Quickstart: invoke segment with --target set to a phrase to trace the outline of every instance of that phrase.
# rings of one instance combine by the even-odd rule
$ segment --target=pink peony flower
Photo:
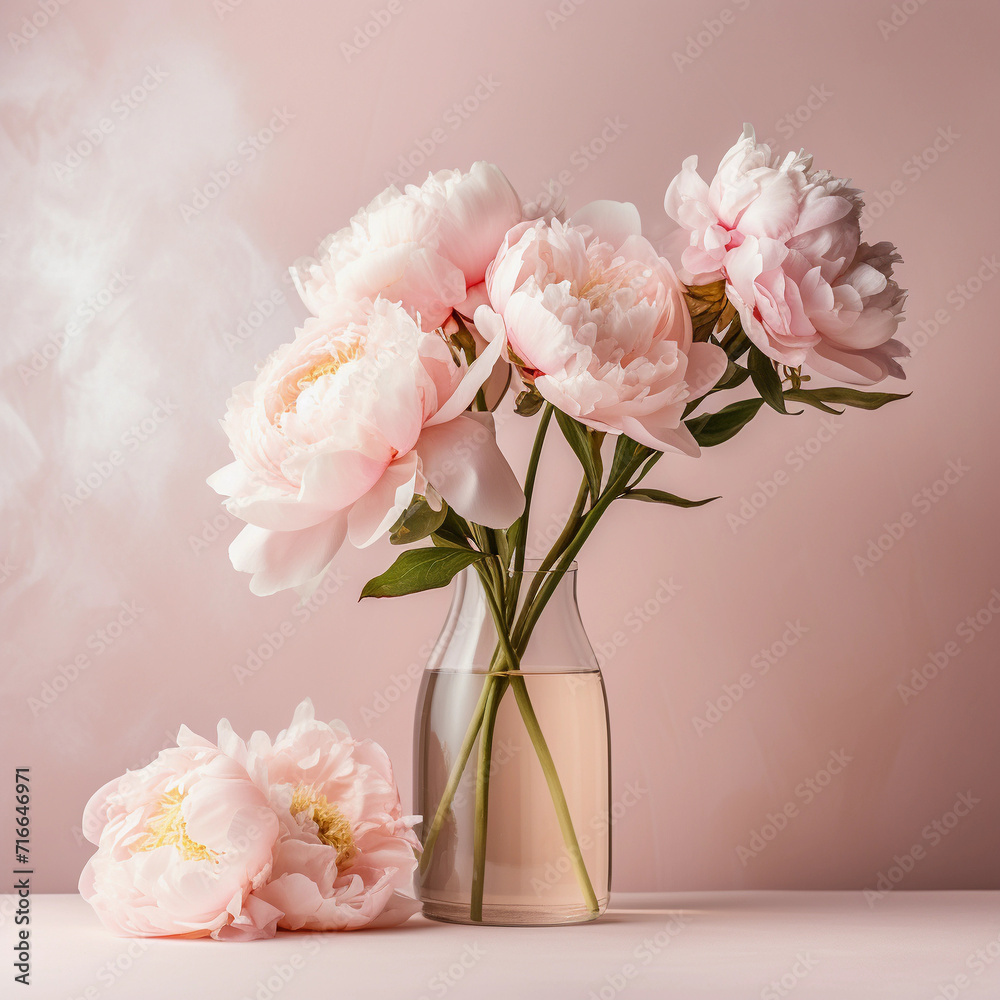
[[[236,387],[223,423],[236,460],[211,476],[208,483],[227,498],[228,510],[248,523],[229,549],[234,567],[253,574],[250,590],[259,595],[317,583],[346,538],[361,548],[375,542],[394,524],[416,494],[445,500],[461,514],[490,527],[508,527],[523,509],[524,495],[495,441],[491,414],[465,412],[497,360],[502,346],[490,344],[471,365],[455,356],[441,331],[423,332],[400,305],[381,299],[373,303],[340,302],[318,318],[310,318],[292,343],[282,346],[265,363],[255,380]]]
[[[298,261],[291,271],[305,305],[316,315],[341,298],[374,300],[378,295],[401,304],[428,332],[443,324],[454,308],[459,307],[483,280],[486,270],[507,230],[522,220],[521,200],[498,167],[480,160],[465,174],[455,169],[431,174],[421,186],[407,185],[403,193],[391,185],[351,219],[349,226],[328,237],[319,248],[318,259]]]
[[[491,338],[506,340],[511,357],[544,398],[585,425],[614,434],[624,433],[648,447],[698,455],[698,445],[681,420],[686,402],[706,392],[725,372],[727,361],[721,348],[707,343],[692,343],[692,326],[681,284],[670,266],[641,235],[639,215],[632,204],[600,200],[582,208],[565,225],[557,220],[522,223],[509,232],[487,274],[486,284],[492,309],[482,305],[474,315],[480,332]]]
[[[150,765],[109,782],[93,796],[86,807],[83,829],[99,849],[83,869],[78,889],[108,928],[121,936],[209,936],[217,939],[246,940],[272,936],[281,911],[252,892],[262,887],[271,873],[273,848],[279,832],[279,823],[267,800],[240,764],[206,741],[182,728],[177,747],[162,751]]]
[[[267,795],[282,824],[270,882],[256,890],[256,897],[283,913],[278,925],[286,929],[335,930],[396,926],[418,910],[420,904],[404,892],[410,889],[420,844],[412,830],[417,817],[404,816],[389,760],[382,748],[370,740],[354,741],[342,723],[326,724],[316,721],[312,704],[308,699],[297,707],[290,726],[272,742],[263,732],[255,732],[247,744],[240,740],[224,720],[219,726],[219,745],[244,764]]]
[[[900,321],[905,295],[892,277],[892,265],[900,260],[893,246],[884,242],[872,247],[860,241],[861,192],[826,171],[813,170],[811,157],[802,152],[779,159],[767,145],[757,143],[752,128],[746,126],[743,136],[723,158],[710,185],[697,173],[697,157],[688,157],[665,193],[665,210],[680,226],[678,246],[682,279],[695,285],[725,278],[728,297],[738,311],[747,337],[772,360],[792,368],[803,365],[842,381],[871,384],[891,375],[905,377],[895,358],[907,356],[907,348],[893,338]]]

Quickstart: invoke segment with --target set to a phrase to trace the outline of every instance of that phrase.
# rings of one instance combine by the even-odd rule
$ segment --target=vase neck
[[[510,585],[517,591],[517,606],[511,622],[517,624],[529,603],[548,593],[548,599],[534,618],[533,626],[522,645],[520,664],[522,670],[537,672],[597,670],[597,661],[582,622],[577,601],[577,572],[575,567],[559,574],[535,569],[528,563],[523,573],[513,575]],[[471,566],[456,578],[452,603],[445,625],[428,665],[433,668],[451,670],[488,670],[494,661],[499,639],[481,579]],[[508,626],[509,634],[516,630]]]

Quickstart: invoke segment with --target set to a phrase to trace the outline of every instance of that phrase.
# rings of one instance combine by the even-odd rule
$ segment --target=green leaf
[[[703,447],[711,447],[727,441],[742,429],[757,414],[764,401],[761,397],[731,403],[716,413],[699,415],[685,422],[699,444]]]
[[[424,547],[403,552],[388,570],[366,583],[361,594],[361,599],[372,597],[395,597],[446,586],[458,572],[477,561],[485,558],[485,554],[471,549]]]
[[[441,527],[448,515],[448,506],[442,501],[442,508],[436,511],[431,507],[424,496],[416,494],[410,504],[393,527],[390,537],[390,542],[397,545],[413,543],[427,537]]]
[[[754,385],[765,402],[779,413],[788,414],[782,389],[782,382],[771,360],[756,346],[751,346],[748,361],[748,369]]]
[[[830,387],[810,389],[790,389],[785,392],[786,398],[814,405],[821,403],[838,403],[843,405],[872,410],[876,409],[890,402],[908,397],[911,393],[899,394],[876,392],[865,392],[847,387],[834,386]]]
[[[729,360],[726,371],[718,383],[701,396],[688,402],[685,407],[683,416],[688,417],[710,394],[735,388],[742,384],[750,375],[749,370]]]
[[[624,499],[633,499],[656,503],[661,503],[686,508],[697,507],[721,498],[715,497],[695,501],[686,499],[661,490],[651,489],[632,489],[624,494]]]
[[[750,376],[750,371],[746,368],[730,361],[726,371],[723,377],[709,392],[714,392],[733,389],[737,387],[747,380]]]
[[[721,341],[721,345],[731,361],[735,361],[750,348],[751,342],[743,330],[740,315],[733,310],[731,317],[726,324],[726,331]],[[722,319],[726,320],[725,312]]]
[[[599,448],[595,448],[590,430],[559,409],[555,409],[555,416],[561,430],[580,462],[586,475],[592,498],[600,497],[602,485],[602,472]]]
[[[532,416],[537,413],[544,403],[544,399],[532,385],[518,394],[515,403],[515,413],[522,416]]]
[[[642,454],[651,456],[660,454],[642,445],[622,433],[618,438],[608,478],[609,488],[621,476],[629,465]]]
[[[811,396],[805,396],[802,390],[796,389],[790,389],[785,391],[786,399],[790,399],[796,401],[805,403],[827,413],[839,415],[845,411],[827,405],[818,398]]]

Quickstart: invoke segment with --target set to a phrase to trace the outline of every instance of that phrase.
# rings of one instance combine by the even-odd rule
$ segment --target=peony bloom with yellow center
[[[122,936],[211,936],[218,939],[251,939],[273,935],[281,911],[254,894],[271,874],[273,847],[279,832],[279,823],[264,794],[253,783],[244,767],[209,743],[182,728],[178,747],[164,750],[150,765],[109,782],[91,798],[85,812],[83,830],[99,848],[81,874],[80,890],[107,928]]]
[[[304,591],[316,584],[346,539],[361,548],[384,536],[417,494],[445,500],[460,514],[486,526],[507,528],[522,511],[525,496],[496,443],[492,415],[466,411],[498,360],[502,344],[488,344],[471,364],[453,351],[442,330],[424,331],[400,305],[380,298],[373,303],[342,302],[321,317],[309,319],[294,341],[279,348],[263,366],[255,380],[236,387],[223,423],[236,460],[210,477],[209,484],[226,498],[226,509],[248,523],[229,549],[234,567],[252,574],[251,591],[262,596],[291,587]]]
[[[306,699],[296,708],[291,725],[274,740],[258,731],[245,744],[224,720],[219,727],[218,746],[244,765],[260,788],[265,790],[282,826],[274,852],[274,866],[269,882],[256,891],[256,896],[283,912],[278,926],[293,930],[345,930],[398,925],[419,909],[419,903],[409,895],[419,843],[412,829],[418,817],[404,816],[388,756],[373,740],[354,740],[341,722],[326,724],[316,720],[312,702]]]

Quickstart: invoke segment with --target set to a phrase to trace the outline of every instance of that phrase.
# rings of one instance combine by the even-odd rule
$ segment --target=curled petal
[[[418,446],[424,476],[459,514],[487,527],[506,528],[523,512],[525,498],[517,479],[497,445],[492,415],[488,413],[466,413],[447,423],[425,429]]]
[[[250,585],[251,591],[259,596],[265,596],[307,583],[325,570],[341,547],[347,532],[347,514],[342,513],[313,526],[295,531],[273,531],[248,524],[231,544],[229,554],[235,569],[253,574]]]
[[[375,486],[353,506],[348,517],[349,533],[351,544],[359,548],[367,547],[379,539],[400,517],[412,500],[415,490],[417,470],[417,456],[415,452],[411,452],[388,467]]]

